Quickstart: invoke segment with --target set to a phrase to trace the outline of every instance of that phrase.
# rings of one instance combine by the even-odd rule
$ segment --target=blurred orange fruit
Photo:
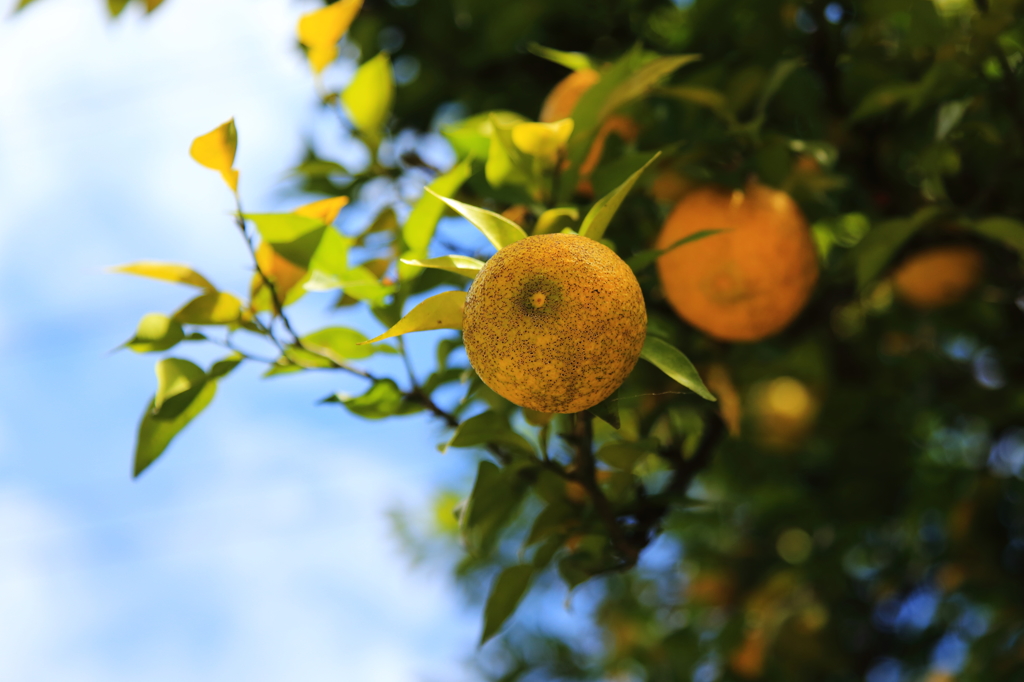
[[[899,265],[892,277],[895,291],[898,297],[914,308],[925,310],[937,309],[958,302],[977,285],[983,270],[983,256],[975,247],[968,245],[935,246],[914,254]]]
[[[581,69],[570,74],[555,85],[543,102],[539,118],[540,122],[548,123],[571,117],[575,108],[583,94],[600,80],[600,75],[595,69]]]
[[[656,248],[665,249],[686,237],[702,230],[720,229],[724,231],[671,250],[658,259],[658,271],[665,296],[680,317],[712,336],[727,341],[756,341],[777,333],[787,326],[804,307],[817,281],[819,269],[816,253],[806,220],[797,205],[787,193],[750,181],[745,191],[730,192],[708,187],[691,192],[678,203],[666,221],[656,243]]]

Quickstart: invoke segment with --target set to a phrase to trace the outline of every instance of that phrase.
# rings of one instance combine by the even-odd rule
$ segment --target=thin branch
[[[576,447],[575,465],[580,477],[580,481],[591,497],[595,508],[602,521],[607,527],[609,537],[617,551],[624,557],[624,563],[629,566],[635,565],[639,555],[639,549],[627,540],[611,506],[596,480],[596,471],[592,448],[592,417],[584,411],[574,414],[574,443]]]

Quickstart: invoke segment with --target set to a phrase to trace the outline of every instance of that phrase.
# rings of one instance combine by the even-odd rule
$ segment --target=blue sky
[[[104,17],[101,0],[41,0],[19,16],[0,21],[0,598],[0,680],[414,680],[461,680],[479,634],[479,612],[463,605],[442,564],[413,567],[391,532],[386,512],[395,506],[424,510],[437,485],[466,485],[472,462],[466,453],[439,454],[433,447],[442,434],[426,417],[366,423],[314,401],[337,388],[358,389],[329,375],[260,381],[257,368],[244,369],[222,382],[215,402],[138,482],[129,477],[135,426],[155,384],[152,356],[108,352],[129,337],[143,313],[174,310],[189,293],[172,285],[104,273],[104,267],[146,258],[190,263],[224,289],[244,292],[249,275],[247,254],[229,219],[231,199],[217,175],[195,164],[186,153],[192,139],[234,115],[238,124],[242,198],[251,212],[298,204],[284,195],[283,172],[297,160],[303,137],[331,134],[316,118],[313,84],[292,40],[298,14],[317,5],[279,0],[171,0],[148,20],[131,11],[114,23]],[[322,309],[311,302],[298,315],[303,325]],[[15,1],[1,0],[0,10],[6,17]]]

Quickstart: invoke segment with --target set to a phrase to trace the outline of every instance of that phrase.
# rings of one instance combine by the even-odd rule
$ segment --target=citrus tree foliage
[[[239,205],[235,226],[254,259],[250,291],[226,293],[187,266],[143,261],[117,269],[193,288],[178,311],[145,315],[127,348],[158,354],[156,391],[140,423],[134,473],[150,467],[238,364],[260,361],[241,350],[255,336],[274,350],[266,375],[327,370],[364,378],[361,395],[333,394],[325,402],[371,420],[430,412],[449,430],[442,448],[479,461],[473,488],[441,495],[435,544],[457,537],[463,550],[457,573],[483,606],[482,642],[496,636],[480,674],[498,679],[1024,680],[1024,4],[1016,0],[713,0],[378,2],[341,1],[304,17],[296,32],[323,103],[370,153],[366,166],[349,169],[311,149],[294,169],[304,189],[325,199],[282,214],[249,214]],[[643,289],[649,322],[642,360],[613,397],[583,413],[552,416],[518,408],[489,389],[462,359],[458,331],[443,337],[428,377],[374,375],[360,363],[374,354],[404,355],[420,329],[460,329],[465,293],[488,254],[436,242],[438,221],[460,214],[497,249],[533,234],[568,232],[605,242],[632,267]],[[711,338],[675,315],[658,281],[654,243],[674,204],[702,185],[739,190],[753,180],[791,195],[808,219],[821,271],[807,306],[781,333],[756,342],[728,343]],[[586,582],[601,645],[509,619],[528,592],[557,602]],[[915,256],[952,244],[980,266],[958,295],[930,303],[905,292]],[[342,235],[333,221],[368,181],[425,183],[418,200],[386,209],[362,233]],[[236,190],[235,146],[245,133],[229,121],[195,140],[191,154]],[[438,125],[457,157],[451,168],[432,168],[412,146],[395,153],[396,134]],[[573,71],[589,84],[556,120],[537,121],[543,95]],[[362,54],[353,80],[336,91],[320,79],[342,42]],[[331,300],[320,328],[295,328],[288,307],[307,294]],[[207,369],[186,360],[188,345],[226,338],[230,353]],[[345,327],[347,306],[364,306],[381,322],[373,330]],[[688,249],[730,227],[697,232],[668,248]],[[953,266],[941,265],[917,278],[927,288]]]

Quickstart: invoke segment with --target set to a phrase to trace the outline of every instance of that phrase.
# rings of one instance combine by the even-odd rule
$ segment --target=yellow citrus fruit
[[[570,118],[582,95],[600,80],[600,75],[595,69],[581,69],[572,73],[557,83],[544,100],[539,118],[540,122],[548,123]]]
[[[690,193],[678,203],[666,221],[656,243],[657,248],[666,249],[685,237],[704,230],[720,229],[724,231],[668,251],[657,262],[662,288],[669,303],[683,319],[712,336],[727,341],[757,341],[781,331],[804,307],[817,281],[819,269],[815,250],[805,218],[791,197],[784,192],[751,181],[744,192],[703,188]]]
[[[921,310],[935,309],[958,302],[977,284],[983,269],[983,256],[975,247],[968,245],[949,245],[929,248],[911,256],[900,265],[893,274],[893,284],[897,296],[910,305]]]
[[[470,288],[465,304],[463,330],[465,347],[471,364],[487,386],[515,404],[544,413],[573,413],[592,407],[611,395],[629,375],[639,356],[645,338],[647,317],[642,292],[632,271],[612,250],[592,239],[576,235],[548,234],[528,237],[499,250],[482,268]]]

